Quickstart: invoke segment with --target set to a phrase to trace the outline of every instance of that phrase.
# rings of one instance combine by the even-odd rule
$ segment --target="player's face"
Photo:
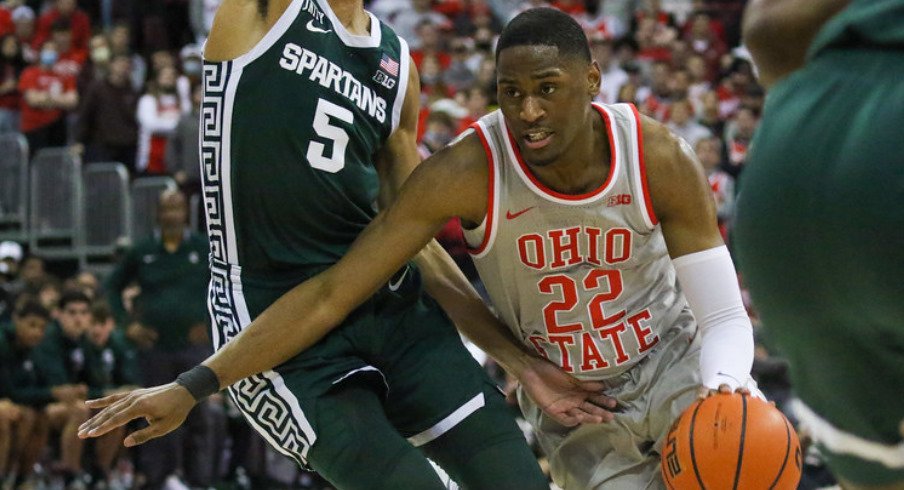
[[[568,150],[580,128],[588,124],[592,98],[599,90],[599,70],[597,65],[575,56],[559,57],[557,48],[552,46],[514,46],[500,51],[497,64],[498,100],[507,124],[523,158],[531,165],[543,166],[552,164]]]

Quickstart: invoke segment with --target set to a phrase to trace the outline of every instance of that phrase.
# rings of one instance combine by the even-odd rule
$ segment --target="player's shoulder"
[[[662,221],[675,214],[681,214],[687,211],[687,203],[696,202],[700,196],[706,195],[709,188],[702,167],[689,144],[683,139],[676,135],[663,124],[649,117],[642,116],[642,129],[643,145],[642,164],[645,170],[645,178],[656,215]]]
[[[642,141],[642,154],[643,164],[650,179],[660,174],[682,173],[688,171],[689,167],[698,166],[693,150],[685,140],[675,134],[664,124],[645,115],[641,115]]]
[[[266,34],[276,23],[288,7],[292,0],[223,0],[218,8],[209,36],[204,48],[204,58],[209,61],[214,62],[236,59],[251,50]]]
[[[468,128],[443,148],[432,155],[423,163],[443,167],[450,173],[467,177],[475,173],[479,175],[486,175],[488,160],[484,144],[474,128]]]

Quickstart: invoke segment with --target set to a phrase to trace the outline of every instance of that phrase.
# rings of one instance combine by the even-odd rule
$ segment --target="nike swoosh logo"
[[[506,217],[509,221],[510,220],[514,219],[523,214],[529,211],[534,208],[536,206],[532,206],[515,213],[510,212],[512,211],[507,211],[506,213]]]
[[[318,27],[316,27],[313,23],[313,19],[311,19],[307,22],[306,27],[309,31],[317,33],[327,33],[331,32],[331,30]]]
[[[389,282],[388,287],[390,291],[395,292],[397,291],[403,282],[407,274],[409,269],[407,265],[406,265],[405,269],[399,277],[395,282]]]

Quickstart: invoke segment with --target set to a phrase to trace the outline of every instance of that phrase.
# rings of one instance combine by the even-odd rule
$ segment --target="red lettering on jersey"
[[[597,347],[590,333],[585,331],[582,335],[582,358],[581,369],[584,371],[599,369],[609,367],[609,364],[604,360]]]
[[[629,194],[620,194],[618,195],[610,196],[607,200],[607,207],[611,207],[621,205],[626,205],[631,204],[632,200],[632,196]]]
[[[545,349],[541,346],[541,342],[545,340],[543,337],[537,336],[529,336],[529,340],[533,345],[539,354],[546,359],[549,360],[549,356]]]
[[[553,259],[550,265],[553,269],[580,263],[582,259],[579,252],[578,236],[581,231],[581,227],[573,227],[573,228],[554,230],[547,232],[551,242]],[[568,238],[567,243],[562,238],[567,234]],[[564,259],[567,252],[568,260]]]
[[[593,328],[598,329],[617,323],[625,316],[625,310],[622,310],[607,317],[603,310],[603,302],[615,300],[623,291],[623,284],[621,275],[621,271],[614,269],[592,269],[585,278],[583,282],[583,286],[587,291],[591,291],[601,289],[601,281],[605,280],[607,287],[607,291],[595,295],[588,304],[588,310],[591,320],[591,324]]]
[[[599,238],[602,232],[599,228],[585,227],[583,232],[587,235],[588,251],[587,262],[598,266],[601,265],[599,254]]]
[[[529,267],[536,269],[544,269],[546,262],[544,248],[544,242],[543,237],[537,234],[529,234],[520,236],[517,242],[519,251],[519,255],[521,262]]]
[[[557,285],[562,295],[562,301],[551,301],[543,308],[544,320],[547,332],[551,334],[561,334],[575,332],[582,330],[583,326],[579,323],[560,325],[556,316],[559,311],[570,311],[574,308],[578,301],[577,289],[574,280],[565,275],[559,274],[557,275],[547,276],[539,281],[538,286],[540,292],[546,294],[554,294],[553,288]]]
[[[610,265],[625,261],[630,258],[631,250],[631,231],[623,228],[615,228],[607,231],[606,238],[605,261]]]
[[[647,326],[652,317],[649,308],[645,310],[628,318],[627,321],[631,326],[638,342],[638,353],[643,353],[655,346],[659,341],[658,335],[654,335],[648,341],[648,338],[652,332],[651,328]]]
[[[575,344],[575,340],[573,336],[569,335],[563,335],[561,336],[549,336],[548,338],[550,342],[557,344],[561,355],[560,367],[567,372],[573,372],[574,370],[570,363],[567,347],[565,346]]]
[[[608,337],[614,346],[616,353],[616,360],[615,358],[616,365],[620,365],[629,360],[629,358],[625,351],[620,338],[620,333],[624,332],[627,328],[623,322],[611,327],[600,329],[600,337],[604,340]]]

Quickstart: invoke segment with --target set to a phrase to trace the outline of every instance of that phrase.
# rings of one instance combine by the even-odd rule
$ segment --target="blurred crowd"
[[[21,132],[27,138],[31,154],[45,147],[69,147],[87,163],[117,161],[126,165],[132,176],[171,175],[183,191],[163,193],[158,208],[158,231],[122,253],[112,274],[100,278],[88,269],[62,279],[53,274],[54,264],[27,253],[19,243],[0,243],[0,481],[4,488],[37,488],[46,484],[76,488],[328,488],[316,475],[296,471],[264,447],[224,396],[214,396],[195,410],[186,426],[170,436],[138,450],[122,451],[120,432],[87,444],[75,438],[75,428],[91,414],[80,401],[135,386],[164,383],[208,355],[206,295],[207,242],[186,227],[186,195],[200,192],[198,137],[202,48],[220,0],[6,0],[0,3],[0,132]],[[641,112],[667,125],[697,153],[712,187],[722,233],[730,245],[736,179],[742,175],[749,146],[758,124],[765,97],[738,32],[744,0],[474,0],[374,0],[366,6],[407,40],[422,83],[418,149],[425,158],[496,106],[494,45],[502,26],[523,9],[549,5],[571,14],[585,29],[603,76],[599,103],[634,103]],[[747,302],[758,340],[755,374],[763,391],[783,409],[793,396],[785,364],[759,329],[755,308]],[[455,220],[438,237],[470,277],[478,281]],[[818,488],[833,484],[811,447],[801,488]],[[488,359],[486,365],[505,384],[504,374]]]

